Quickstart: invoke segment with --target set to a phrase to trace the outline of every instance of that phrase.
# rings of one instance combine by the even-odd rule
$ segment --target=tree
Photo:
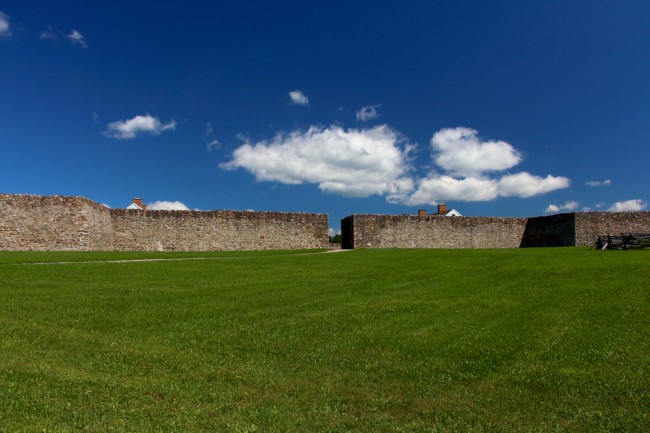
[[[342,241],[342,239],[341,234],[338,234],[334,236],[329,236],[329,242],[332,243],[341,243]]]

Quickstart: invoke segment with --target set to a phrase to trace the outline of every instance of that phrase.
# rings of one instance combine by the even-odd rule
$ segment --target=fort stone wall
[[[307,249],[328,248],[328,215],[320,214],[267,212],[229,211],[145,211],[119,209],[113,209],[111,213],[114,235],[114,250],[157,251],[199,251],[232,250],[297,249]]]
[[[650,212],[581,212],[575,214],[575,245],[582,246],[593,246],[598,236],[611,235],[619,235],[622,233],[650,233]]]
[[[528,218],[522,242],[521,247],[544,247],[567,246],[576,246],[576,213],[563,213],[559,214]]]
[[[112,250],[113,234],[109,209],[97,203],[82,197],[0,194],[0,250]]]
[[[529,218],[521,247],[578,246],[593,246],[599,236],[610,235],[619,235],[623,233],[650,233],[650,212],[576,212]]]
[[[47,196],[0,194],[0,250],[49,250],[53,251],[78,250],[107,250],[140,251],[145,250],[168,251],[250,250],[263,249],[311,249],[328,247],[328,216],[323,214],[265,212],[217,211],[146,211],[119,209],[111,209],[82,197]]]
[[[527,219],[521,218],[460,217],[393,215],[352,215],[342,220],[342,239],[344,248],[518,248],[521,244],[526,225]]]
[[[625,232],[650,233],[650,212],[580,212],[559,214],[528,218],[447,217],[441,216],[381,215],[350,215],[341,221],[343,248],[504,248],[570,246],[592,246],[600,235],[619,235]]]
[[[0,194],[0,250],[64,250],[185,251],[288,249],[328,248],[328,216],[323,214],[228,211],[151,211],[111,209],[82,197]],[[650,212],[579,212],[528,218],[452,217],[434,215],[351,215],[341,221],[343,248],[501,248],[593,245],[599,235],[618,235],[625,232],[650,233]]]

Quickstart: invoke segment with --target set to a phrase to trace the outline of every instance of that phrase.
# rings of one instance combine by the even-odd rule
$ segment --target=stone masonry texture
[[[45,196],[0,194],[0,250],[112,250],[113,234],[109,209],[83,197]]]
[[[134,251],[194,251],[328,248],[328,218],[325,214],[230,211],[145,211],[108,208],[83,197],[0,194],[0,250],[111,250]],[[342,248],[505,248],[561,246],[592,246],[599,235],[618,235],[622,233],[650,233],[650,212],[579,212],[528,218],[457,217],[402,215],[351,215],[341,220]]]
[[[450,217],[432,215],[428,216],[396,215],[361,215],[357,214],[346,217],[341,222],[343,248],[502,248],[568,246],[592,246],[599,235],[617,235],[625,232],[650,233],[650,212],[587,212],[585,213],[570,213],[528,218]]]
[[[575,214],[576,225],[575,232],[575,244],[581,246],[593,245],[597,237],[601,235],[619,235],[622,233],[650,233],[650,212],[586,212]]]
[[[328,247],[328,216],[323,214],[231,211],[144,211],[120,209],[111,209],[82,197],[47,196],[0,194],[0,250],[59,250],[188,251],[283,249],[311,249]]]
[[[520,246],[527,220],[526,218],[455,217],[433,216],[387,215],[352,215],[342,221],[342,235],[344,248],[515,248]]]
[[[227,211],[145,211],[117,209],[111,211],[114,234],[114,250],[131,250],[190,251],[288,249],[308,249],[327,248],[329,244],[327,215],[298,213]]]
[[[575,213],[565,213],[559,214],[529,218],[526,224],[521,246],[524,247],[540,247],[563,246],[572,246],[576,245],[575,237],[576,221]]]

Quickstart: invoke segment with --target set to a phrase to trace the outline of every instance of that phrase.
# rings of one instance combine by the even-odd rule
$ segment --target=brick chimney
[[[447,212],[447,208],[446,204],[438,204],[438,214],[445,214]]]
[[[421,210],[418,210],[418,216],[420,217],[425,216],[427,215],[427,211],[423,209],[419,209]]]
[[[145,205],[143,205],[142,200],[141,198],[133,198],[133,203],[137,205],[144,210],[146,210],[147,206]]]

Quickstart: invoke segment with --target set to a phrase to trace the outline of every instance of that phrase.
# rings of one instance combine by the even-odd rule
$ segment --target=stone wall
[[[114,250],[202,251],[225,250],[301,249],[329,248],[327,215],[318,214],[266,212],[224,211],[145,211],[117,209],[111,211],[114,234]]]
[[[607,235],[619,235],[624,232],[641,233],[650,233],[650,212],[577,212],[530,218],[527,224],[522,247],[533,246],[537,247],[558,246],[593,246],[598,236]]]
[[[564,213],[560,214],[529,218],[527,222],[521,246],[524,247],[543,247],[566,246],[572,246],[576,245],[575,241],[576,233],[576,213]]]
[[[111,210],[83,197],[45,196],[0,194],[0,250],[164,250],[189,251],[263,249],[309,249],[329,247],[327,214],[261,212],[215,211],[143,211],[120,209]]]
[[[456,217],[395,215],[351,215],[342,221],[343,248],[515,248],[521,245],[527,218]]]
[[[650,233],[650,212],[582,212],[560,214],[529,218],[445,217],[435,216],[385,215],[351,215],[341,221],[343,248],[506,248],[529,247],[578,246],[592,246],[599,235],[618,235],[625,232]]]
[[[605,235],[619,235],[622,233],[650,233],[650,212],[581,212],[575,214],[576,227],[575,230],[575,245],[582,246],[593,246],[598,236]]]
[[[328,248],[328,217],[322,214],[226,211],[144,211],[120,209],[111,210],[83,197],[45,196],[0,194],[0,250],[132,250],[190,251]],[[529,218],[457,217],[394,215],[352,215],[341,220],[342,248],[500,248],[593,245],[598,235],[617,235],[624,232],[650,233],[650,212],[580,212]]]
[[[45,196],[0,194],[0,250],[108,250],[112,248],[113,234],[109,209],[83,197]]]

